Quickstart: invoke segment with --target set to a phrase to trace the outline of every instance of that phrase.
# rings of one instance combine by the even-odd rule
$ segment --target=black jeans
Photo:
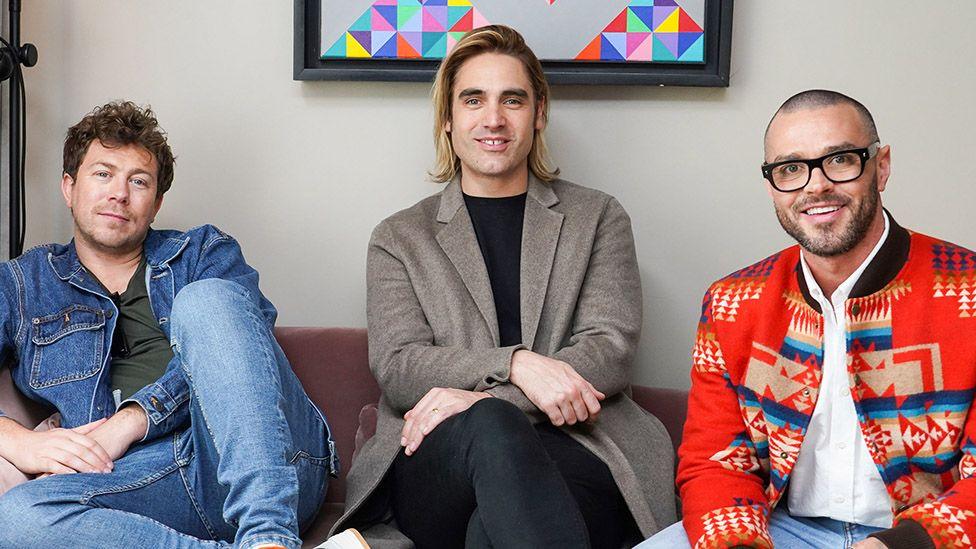
[[[466,411],[444,421],[426,437],[412,457],[401,452],[394,461],[391,488],[391,504],[398,526],[420,549],[454,547],[499,548],[604,548],[619,549],[623,543],[640,539],[639,532],[606,464],[561,430],[545,422],[534,427],[517,407],[500,399],[489,398],[479,401]]]

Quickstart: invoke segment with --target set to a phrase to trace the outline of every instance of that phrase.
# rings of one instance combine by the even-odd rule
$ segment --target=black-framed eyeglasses
[[[814,168],[820,168],[824,176],[833,183],[844,183],[858,179],[863,173],[866,162],[876,154],[881,145],[876,141],[867,147],[837,151],[815,159],[795,159],[761,165],[762,174],[778,192],[793,192],[803,189],[809,182]]]

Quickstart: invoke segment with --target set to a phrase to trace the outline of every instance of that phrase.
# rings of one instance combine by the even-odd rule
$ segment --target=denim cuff
[[[185,405],[187,398],[175,398],[158,382],[146,386],[131,397],[120,403],[119,408],[131,402],[140,406],[146,413],[148,418],[147,431],[141,441],[151,440],[171,432],[184,423],[188,418],[188,409]]]
[[[258,534],[250,537],[246,537],[239,542],[238,546],[241,549],[251,549],[259,546],[262,544],[277,544],[292,549],[301,549],[301,541],[297,538],[275,535]]]

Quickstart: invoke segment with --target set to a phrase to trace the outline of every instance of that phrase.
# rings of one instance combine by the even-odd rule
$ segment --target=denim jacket
[[[55,408],[61,414],[63,427],[70,428],[112,415],[117,408],[111,392],[109,371],[110,351],[118,310],[103,288],[81,264],[73,241],[67,245],[50,244],[33,248],[16,259],[0,264],[0,363],[9,362],[14,383],[26,397]],[[187,284],[201,279],[220,278],[241,284],[256,300],[270,329],[274,323],[278,312],[258,289],[258,273],[246,263],[237,241],[213,226],[205,225],[185,232],[150,230],[144,242],[144,253],[147,261],[146,286],[154,316],[165,334],[170,337],[169,316],[175,295]],[[175,431],[188,421],[190,391],[175,357],[162,376],[122,403],[135,402],[145,410],[149,419],[147,432],[143,440],[150,440]]]

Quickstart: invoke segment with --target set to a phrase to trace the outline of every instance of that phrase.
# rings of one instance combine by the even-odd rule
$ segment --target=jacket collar
[[[464,204],[463,193],[460,182],[460,173],[450,181],[442,192],[436,220],[441,223],[449,223]],[[546,208],[552,207],[560,201],[550,185],[539,180],[530,171],[529,175],[527,192],[528,198],[532,198],[542,206]]]
[[[530,174],[523,223],[523,238],[520,259],[520,299],[522,344],[531,349],[537,334],[564,215],[550,208],[560,202],[550,185],[542,182]],[[437,233],[436,240],[454,266],[482,316],[495,343],[499,345],[499,332],[496,311],[488,273],[464,201],[459,178],[454,178],[442,192],[436,221],[446,225]]]
[[[182,252],[188,242],[189,237],[181,233],[178,238],[167,237],[161,232],[149,229],[143,245],[148,266],[153,269],[166,265]],[[62,280],[69,280],[84,268],[78,257],[74,238],[67,245],[57,246],[48,254],[48,261],[57,276]]]
[[[888,237],[878,252],[868,265],[852,289],[849,298],[861,298],[875,293],[883,289],[896,277],[908,260],[910,248],[910,232],[897,224],[889,212],[885,209],[890,223]],[[822,314],[821,306],[812,296],[802,271],[798,256],[797,262],[794,269],[799,288],[807,304]]]

